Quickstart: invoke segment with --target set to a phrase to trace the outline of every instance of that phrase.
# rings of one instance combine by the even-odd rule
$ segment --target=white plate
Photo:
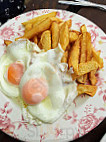
[[[99,50],[101,50],[101,55],[104,60],[104,68],[100,71],[97,74],[98,84],[97,82],[98,89],[96,94],[93,98],[86,95],[82,95],[76,98],[76,99],[65,114],[58,120],[55,123],[51,124],[44,124],[40,126],[30,125],[24,122],[20,108],[9,99],[4,94],[0,93],[0,129],[6,133],[20,140],[34,142],[35,140],[40,142],[45,141],[59,141],[72,140],[84,135],[96,127],[103,120],[106,115],[106,109],[105,111],[106,103],[106,73],[105,75],[106,69],[106,36],[104,32],[97,26],[88,20],[78,15],[71,12],[60,10],[56,10],[58,12],[57,15],[58,17],[63,19],[64,20],[68,20],[70,17],[72,20],[72,29],[76,30],[80,30],[79,29],[82,24],[86,24],[87,28],[87,29],[91,34],[92,38],[92,42],[95,48]],[[0,28],[0,57],[5,51],[4,39],[14,40],[15,38],[23,35],[24,33],[24,29],[21,24],[23,22],[43,14],[48,13],[54,11],[54,10],[42,9],[44,10],[38,10],[29,12],[18,16],[10,20],[6,23]]]

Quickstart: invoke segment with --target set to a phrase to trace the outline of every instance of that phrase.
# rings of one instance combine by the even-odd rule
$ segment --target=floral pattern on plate
[[[104,61],[104,68],[96,74],[98,82],[97,84],[98,88],[96,95],[93,98],[86,95],[82,95],[76,98],[63,116],[53,124],[43,124],[40,126],[33,125],[29,124],[24,121],[20,107],[14,103],[11,99],[7,98],[1,91],[0,94],[0,129],[6,133],[20,140],[34,142],[35,140],[38,141],[43,142],[50,141],[54,140],[60,142],[61,140],[65,141],[66,140],[72,140],[84,135],[96,127],[105,118],[106,114],[106,108],[105,110],[106,104],[106,74],[105,76],[106,68],[106,47],[105,49],[106,43],[106,36],[104,32],[97,26],[88,20],[81,16],[68,11],[60,10],[56,10],[57,12],[57,16],[63,19],[64,20],[66,20],[70,18],[72,19],[72,29],[74,29],[79,30],[79,29],[82,24],[86,24],[87,28],[87,30],[91,33],[92,41],[93,45],[96,49],[101,50],[101,55]],[[40,15],[49,13],[50,12],[54,11],[55,10],[48,9],[44,9],[42,10],[30,11],[30,12],[20,15],[10,20],[6,23],[0,28],[0,57],[5,51],[5,46],[3,40],[6,39],[13,40],[17,37],[22,36],[24,33],[24,27],[20,24],[23,22],[33,18]]]

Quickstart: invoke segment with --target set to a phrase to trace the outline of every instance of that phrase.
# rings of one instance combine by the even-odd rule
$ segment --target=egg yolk
[[[11,64],[8,69],[8,81],[15,85],[19,85],[21,78],[24,72],[24,68],[23,64],[19,63],[18,63],[14,62],[16,63]]]
[[[41,101],[47,97],[48,93],[48,85],[46,80],[42,78],[33,78],[35,79],[30,79],[29,81],[25,83],[22,89],[22,96],[24,101],[28,104],[32,105],[40,103]]]

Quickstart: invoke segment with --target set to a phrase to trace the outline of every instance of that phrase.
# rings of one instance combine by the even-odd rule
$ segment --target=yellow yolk
[[[25,84],[22,89],[22,96],[25,102],[28,104],[32,105],[40,103],[41,101],[47,97],[48,93],[48,85],[45,79],[39,78],[34,78],[36,79],[31,79],[27,82]]]
[[[21,78],[24,72],[24,66],[20,63],[14,63],[10,65],[8,69],[8,81],[15,85],[19,85]]]

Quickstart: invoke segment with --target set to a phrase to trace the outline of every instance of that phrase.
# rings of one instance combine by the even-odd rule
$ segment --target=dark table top
[[[75,12],[87,18],[92,21],[96,24],[106,33],[106,12],[95,8],[86,7],[76,6],[70,6],[66,5],[58,4],[58,0],[27,0],[25,1],[26,7],[26,9],[22,12],[26,12],[31,10],[44,8],[55,9],[64,9],[70,11]],[[99,142],[103,136],[106,132],[106,118],[100,125],[93,130],[84,136],[78,139],[73,141],[74,142]],[[21,141],[12,138],[1,131],[0,132],[0,142],[19,142]],[[97,3],[106,4],[106,0],[89,0]]]

